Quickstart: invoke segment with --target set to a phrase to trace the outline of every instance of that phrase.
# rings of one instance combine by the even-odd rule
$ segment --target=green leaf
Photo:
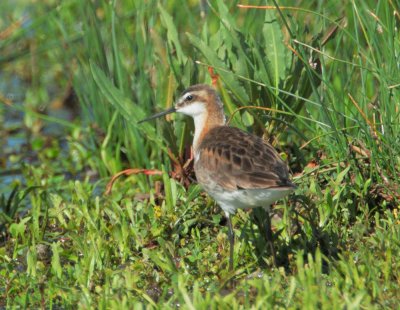
[[[339,186],[342,182],[344,178],[350,169],[351,167],[349,164],[349,166],[344,169],[344,170],[339,173],[335,181],[336,186]]]
[[[287,50],[284,44],[283,40],[284,40],[281,28],[274,14],[267,10],[265,14],[265,22],[262,30],[264,37],[266,45],[265,50],[267,57],[267,67],[269,71],[270,78],[273,87],[278,88],[281,80],[283,80],[285,76],[287,67],[288,67],[287,60]],[[277,94],[280,92],[276,89],[275,92]]]
[[[18,238],[19,235],[23,235],[25,231],[26,227],[26,223],[31,219],[31,217],[27,217],[23,219],[18,223],[15,223],[11,224],[10,228],[10,232],[11,234],[14,238]]]
[[[105,97],[130,124],[137,124],[137,122],[145,117],[145,114],[139,105],[133,105],[128,98],[125,97],[119,89],[115,87],[111,81],[104,73],[95,63],[91,61],[90,66],[91,72],[96,83],[98,87]],[[149,139],[156,142],[158,146],[167,152],[167,150],[163,143],[162,138],[156,133],[154,124],[144,123],[133,127],[134,134],[138,133],[135,129],[143,130],[147,137]]]
[[[166,251],[164,247],[164,255],[161,256],[159,251],[154,251],[147,249],[143,249],[143,255],[148,256],[152,262],[156,264],[159,268],[165,272],[172,272],[176,271],[176,268],[171,264],[169,259],[169,255],[166,254]]]
[[[179,39],[178,32],[175,26],[175,24],[172,17],[164,9],[161,5],[158,5],[158,9],[160,10],[161,16],[161,20],[167,29],[167,40],[171,50],[175,50],[176,54],[176,56],[181,64],[186,62],[187,58],[183,52]]]
[[[61,278],[62,274],[62,269],[60,261],[59,250],[60,246],[59,243],[53,243],[51,244],[52,252],[51,266],[53,273],[58,277],[56,278]]]
[[[173,195],[172,184],[173,180],[171,179],[166,171],[164,165],[163,167],[163,181],[165,193],[165,199],[168,212],[172,211],[174,207],[174,200]]]
[[[134,122],[138,121],[145,116],[143,111],[139,108],[135,109],[135,113],[133,113],[132,104],[122,93],[119,89],[115,87],[111,81],[97,65],[92,61],[90,61],[90,69],[93,77],[100,91],[105,97],[113,106],[117,108],[120,113],[127,121]]]
[[[247,127],[251,127],[254,123],[254,117],[247,111],[245,111],[242,115],[242,120],[243,124]]]

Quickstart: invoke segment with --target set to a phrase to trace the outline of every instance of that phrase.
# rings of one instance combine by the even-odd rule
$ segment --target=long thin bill
[[[168,114],[176,112],[176,111],[175,107],[173,107],[169,109],[155,114],[138,122],[138,124],[140,124],[147,121],[163,116]]]

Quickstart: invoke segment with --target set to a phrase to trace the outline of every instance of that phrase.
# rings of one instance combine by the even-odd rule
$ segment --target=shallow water
[[[23,182],[23,178],[20,172],[20,163],[11,160],[13,156],[16,156],[22,152],[24,146],[27,142],[26,135],[23,131],[23,112],[17,110],[1,102],[0,105],[0,117],[1,121],[0,126],[0,141],[1,145],[0,156],[0,194],[6,194],[6,198],[14,186],[12,185],[18,182]],[[15,104],[21,106],[24,98],[23,83],[15,76],[11,76],[0,72],[0,91],[1,95]]]
[[[27,87],[18,77],[0,73],[0,94],[12,102],[12,107],[1,102],[0,108],[0,196],[4,194],[7,198],[16,184],[25,185],[25,181],[21,171],[21,165],[24,163],[34,164],[39,163],[36,154],[31,149],[30,141],[31,133],[24,123],[24,116],[23,108]],[[62,125],[52,122],[43,122],[43,126],[38,134],[45,138],[53,138],[59,140],[65,138],[65,129]],[[72,121],[74,116],[70,109],[63,107],[59,107],[55,109],[50,108],[46,109],[46,114],[53,117],[68,121]],[[66,152],[68,148],[66,143],[59,142],[62,150]]]

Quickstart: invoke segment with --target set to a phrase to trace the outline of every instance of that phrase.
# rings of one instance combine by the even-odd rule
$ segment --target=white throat
[[[203,131],[204,128],[207,115],[207,112],[200,114],[193,116],[194,121],[195,131],[193,139],[193,148],[194,152],[196,152],[198,145],[200,141],[199,140],[200,136]]]
[[[179,108],[177,111],[178,112],[192,117],[194,121],[195,131],[193,141],[193,148],[195,152],[197,148],[200,141],[199,140],[201,134],[205,126],[205,123],[208,116],[207,110],[203,102],[194,102],[190,104]]]

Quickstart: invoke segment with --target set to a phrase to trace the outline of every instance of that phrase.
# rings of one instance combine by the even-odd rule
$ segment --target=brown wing
[[[223,126],[211,129],[204,138],[198,149],[199,159],[195,165],[196,175],[200,182],[203,176],[212,180],[219,185],[231,190],[240,189],[251,189],[281,187],[294,187],[294,184],[290,182],[287,166],[272,146],[266,143],[260,138],[233,127]]]

